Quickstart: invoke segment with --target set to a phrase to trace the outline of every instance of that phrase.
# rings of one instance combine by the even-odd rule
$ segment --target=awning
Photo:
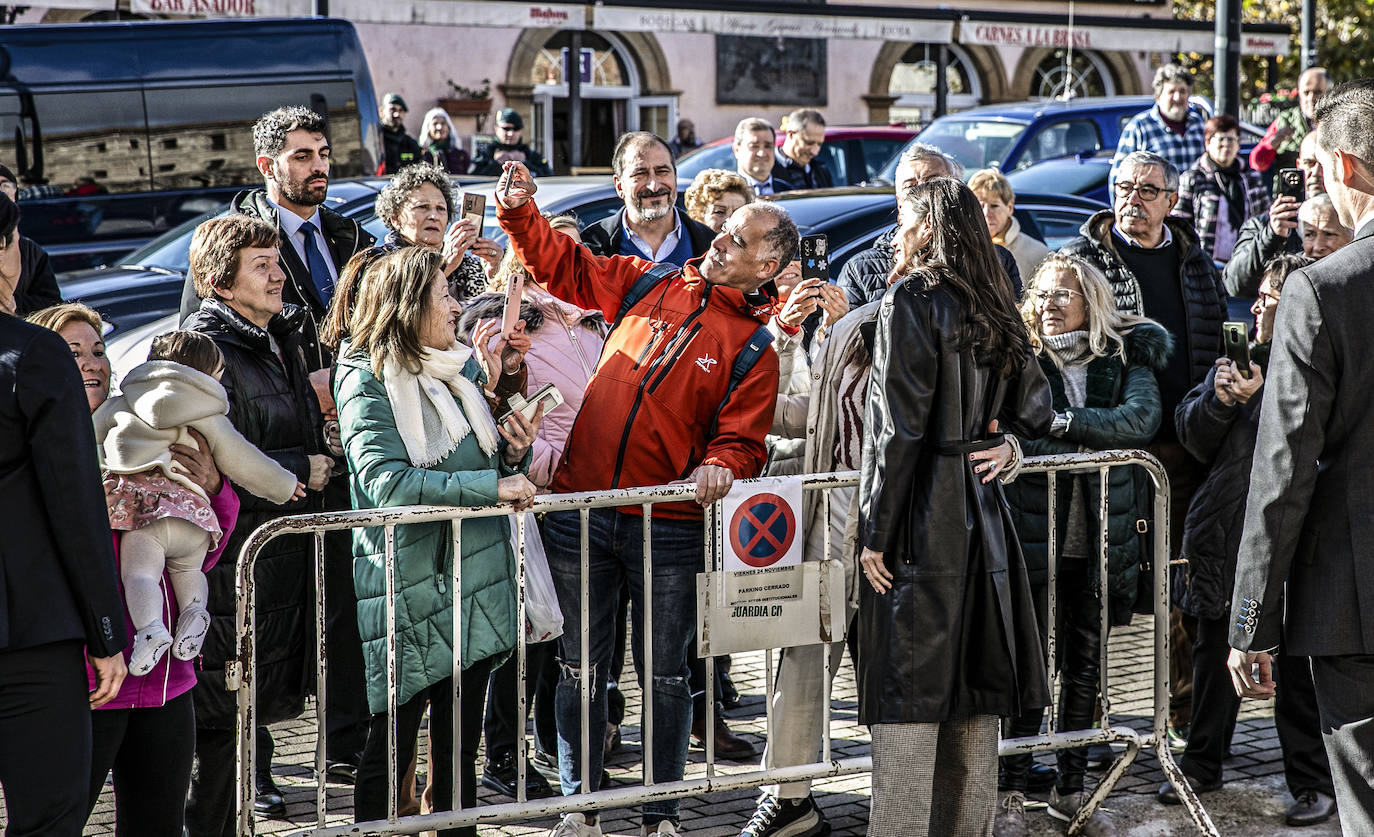
[[[972,20],[965,16],[959,23],[957,42],[963,44],[1034,47],[1064,47],[1071,44],[1074,49],[1089,49],[1103,51],[1144,51],[1168,53],[1212,53],[1215,41],[1214,32],[1152,27],[1150,19],[1123,20],[1115,26],[1091,25],[1070,27],[1066,24],[1011,23],[992,20]],[[1290,35],[1249,32],[1243,32],[1242,54],[1268,56],[1288,54]]]
[[[979,11],[956,12],[946,7],[828,5],[801,5],[773,0],[744,3],[733,0],[699,0],[689,9],[680,8],[680,0],[642,0],[632,3],[601,2],[594,4],[516,2],[509,0],[329,0],[330,15],[356,22],[426,24],[476,27],[594,29],[609,31],[669,32],[779,37],[880,40],[919,43],[955,43],[992,46],[1055,47],[1071,45],[1077,49],[1207,54],[1214,50],[1214,30],[1210,23],[1147,17],[1083,16],[1070,28],[1064,14]],[[129,0],[133,12],[201,15],[216,17],[297,17],[311,14],[311,0]],[[1288,54],[1292,29],[1281,23],[1244,28],[1242,54],[1275,56]],[[107,7],[113,0],[54,0],[53,5]]]

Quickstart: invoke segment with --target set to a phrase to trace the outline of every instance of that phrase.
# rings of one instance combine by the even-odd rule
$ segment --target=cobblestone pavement
[[[1202,799],[1222,833],[1262,837],[1273,834],[1339,835],[1336,823],[1299,830],[1285,828],[1281,817],[1288,802],[1270,704],[1246,701],[1236,731],[1230,760],[1225,764],[1225,788]],[[288,802],[288,820],[257,820],[259,834],[300,833],[314,823],[315,787],[311,766],[314,755],[314,713],[308,713],[298,721],[276,725],[277,755],[273,770]],[[1149,728],[1152,666],[1151,618],[1137,616],[1133,625],[1114,634],[1109,652],[1113,717],[1140,730]],[[1164,808],[1152,797],[1163,776],[1153,755],[1142,753],[1106,802],[1122,837],[1196,834],[1181,808]],[[716,793],[682,800],[683,833],[705,837],[735,837],[752,812],[756,791],[742,790]],[[816,797],[837,835],[863,835],[866,829],[869,800],[869,776],[857,775],[817,782]],[[745,697],[740,708],[726,715],[733,730],[754,742],[762,750],[766,720],[764,706],[764,655],[735,655],[732,674]],[[832,714],[833,748],[836,757],[862,756],[868,752],[867,730],[858,725],[853,670],[846,658],[837,677]],[[624,747],[609,760],[607,767],[618,785],[640,781],[639,727],[624,727]],[[328,787],[328,821],[330,825],[351,823],[351,788],[333,785]],[[601,819],[607,835],[638,835],[638,821],[629,810],[607,810]],[[482,826],[482,835],[545,835],[553,823],[552,818],[502,826]],[[113,834],[112,794],[107,787],[85,833],[92,835]],[[1059,834],[1062,826],[1037,809],[1029,815],[1032,835]],[[705,776],[704,752],[693,749],[687,769],[688,778]],[[629,688],[627,719],[638,719],[638,691]],[[480,802],[488,804],[510,801],[482,788]],[[719,764],[722,773],[754,769],[755,764]],[[1039,757],[1052,763],[1052,755]]]

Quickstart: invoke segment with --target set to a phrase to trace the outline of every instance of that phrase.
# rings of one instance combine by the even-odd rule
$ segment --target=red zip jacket
[[[679,273],[649,292],[609,335],[550,488],[557,493],[658,485],[687,478],[702,463],[728,467],[737,479],[758,476],[766,458],[765,437],[771,426],[778,389],[779,362],[770,346],[736,388],[721,411],[715,437],[706,436],[726,394],[733,362],[748,340],[772,313],[772,299],[752,306],[739,289],[706,283],[693,260]],[[602,311],[608,321],[614,321],[624,296],[653,262],[628,256],[599,257],[550,227],[531,200],[514,210],[498,206],[497,219],[529,274],[557,297],[580,307]],[[699,520],[703,510],[693,502],[656,506],[655,516]],[[638,506],[621,509],[638,513]]]

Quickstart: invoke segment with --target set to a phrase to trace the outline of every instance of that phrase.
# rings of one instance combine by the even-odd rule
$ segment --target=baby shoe
[[[177,623],[173,656],[181,660],[191,660],[199,655],[206,637],[210,623],[210,618],[204,606],[194,605],[182,611]]]
[[[173,639],[162,622],[154,622],[137,630],[128,667],[129,674],[137,676],[145,676],[151,671],[173,643]]]

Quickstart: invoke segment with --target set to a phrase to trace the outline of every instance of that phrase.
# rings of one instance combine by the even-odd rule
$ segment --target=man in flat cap
[[[534,177],[551,175],[551,168],[544,157],[525,143],[522,138],[523,118],[520,113],[511,108],[504,108],[498,112],[496,120],[496,139],[480,150],[473,164],[472,173],[480,175],[501,176],[505,161],[522,162]]]

